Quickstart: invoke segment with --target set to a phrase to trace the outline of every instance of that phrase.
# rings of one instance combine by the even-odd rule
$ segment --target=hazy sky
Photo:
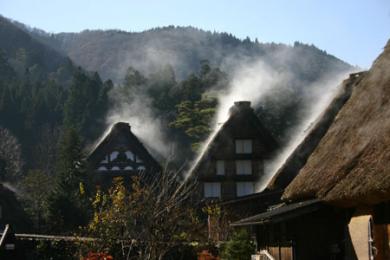
[[[158,26],[175,25],[185,26],[189,25],[212,31],[229,32],[240,38],[248,36],[252,39],[257,38],[262,42],[278,42],[290,44],[296,41],[312,44],[352,64],[365,68],[369,68],[372,62],[382,50],[390,36],[390,0],[266,0],[195,0],[191,1],[179,0],[63,0],[0,0],[0,14],[37,28],[52,32],[76,32],[86,29],[120,29],[128,31],[140,31]]]

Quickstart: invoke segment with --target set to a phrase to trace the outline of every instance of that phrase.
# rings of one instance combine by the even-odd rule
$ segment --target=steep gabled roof
[[[192,172],[196,171],[205,160],[209,159],[215,150],[219,148],[223,149],[223,147],[219,147],[223,140],[233,140],[239,138],[245,139],[252,138],[258,138],[262,140],[263,147],[266,152],[264,156],[268,157],[278,148],[278,144],[268,130],[263,125],[251,107],[249,101],[241,101],[239,102],[235,102],[234,106],[230,110],[230,115],[228,119],[220,128],[208,145],[197,164]],[[250,129],[250,133],[241,130],[244,128]]]
[[[273,177],[267,186],[267,188],[271,190],[280,189],[282,190],[286,188],[297,175],[299,171],[305,164],[307,160],[327,131],[340,110],[350,97],[354,86],[364,77],[364,72],[350,74],[349,78],[343,81],[338,92],[333,100],[321,115],[319,120],[315,124],[301,143],[294,150],[282,166]]]
[[[283,198],[290,200],[309,198],[315,197],[333,204],[347,207],[359,205],[373,205],[390,199],[390,41],[384,51],[374,63],[372,67],[360,82],[356,85],[350,98],[340,111],[327,132],[309,158],[306,164],[300,171],[298,175],[286,189]]]
[[[111,130],[109,133],[98,145],[91,153],[88,158],[89,161],[94,162],[100,161],[107,153],[111,149],[120,146],[125,146],[129,148],[147,165],[148,165],[155,170],[160,170],[160,167],[158,163],[147,150],[144,146],[139,140],[132,132],[129,123],[119,122],[112,126]]]

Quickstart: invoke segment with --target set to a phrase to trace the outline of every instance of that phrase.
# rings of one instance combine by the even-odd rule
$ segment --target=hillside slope
[[[249,38],[241,40],[227,33],[214,33],[190,27],[179,27],[169,26],[136,33],[113,30],[102,31],[98,30],[93,31],[87,30],[77,33],[45,34],[37,30],[30,30],[33,36],[68,55],[75,63],[91,71],[98,71],[104,80],[109,78],[118,83],[122,82],[129,65],[146,75],[155,72],[165,65],[169,64],[173,67],[178,78],[185,78],[191,73],[199,70],[200,61],[209,60],[212,65],[220,68],[229,74],[244,63],[248,63],[252,61],[261,60],[272,68],[291,72],[300,80],[311,82],[333,72],[344,71],[350,69],[350,65],[323,51],[312,45],[303,44],[296,42],[293,46],[271,43],[260,43],[256,40],[252,42]]]
[[[65,55],[39,41],[7,19],[0,16],[0,130],[9,131],[11,136],[15,137],[15,143],[21,146],[22,159],[25,163],[26,168],[31,167],[54,168],[56,147],[60,133],[65,127],[76,128],[85,140],[94,140],[102,131],[104,118],[107,111],[107,94],[111,86],[110,82],[103,83],[97,73],[93,74],[75,66],[73,62]],[[0,173],[4,175],[1,171],[2,160],[10,161],[0,152]],[[6,155],[9,151],[0,145],[0,149]],[[0,143],[5,145],[6,141],[0,139]]]
[[[29,77],[29,79],[35,82],[48,79],[51,79],[61,83],[69,84],[73,72],[75,68],[69,58],[65,55],[35,39],[35,38],[17,26],[6,18],[0,16],[0,47],[2,59],[8,64],[19,78]],[[11,73],[8,69],[7,74]]]

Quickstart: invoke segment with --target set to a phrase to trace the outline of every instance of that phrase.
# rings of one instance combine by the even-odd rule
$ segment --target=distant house
[[[249,101],[236,102],[230,110],[230,117],[222,126],[208,146],[206,151],[192,173],[197,179],[199,183],[199,187],[198,192],[201,197],[207,199],[214,199],[227,200],[255,193],[257,183],[264,174],[264,161],[270,158],[277,148],[277,143],[260,121],[251,107]]]
[[[315,142],[315,149],[309,144],[309,152],[301,147],[301,153],[295,152],[283,169],[271,182],[269,188],[285,187],[280,203],[274,205],[261,213],[236,221],[232,226],[249,226],[255,231],[260,254],[269,254],[276,259],[372,259],[379,260],[390,259],[390,66],[390,41],[384,51],[374,63],[371,69],[365,73],[351,76],[353,86],[351,95],[334,118],[321,139]],[[284,173],[293,173],[294,176],[283,176]]]
[[[0,183],[0,232],[4,228],[6,224],[10,224],[13,230],[26,230],[31,227],[31,224],[26,213],[23,208],[20,202],[18,201],[17,196],[11,189],[5,185]]]
[[[87,160],[97,182],[108,181],[115,177],[128,177],[136,175],[142,172],[149,174],[157,174],[161,171],[161,167],[144,146],[132,132],[129,123],[120,122],[113,125],[109,133],[90,154]]]

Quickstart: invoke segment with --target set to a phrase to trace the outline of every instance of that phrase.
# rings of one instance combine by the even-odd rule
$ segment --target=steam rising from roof
[[[229,110],[235,101],[246,100],[251,102],[255,108],[262,104],[264,98],[269,97],[280,100],[277,102],[282,102],[289,99],[289,94],[292,91],[290,82],[299,80],[289,71],[282,70],[278,71],[265,64],[261,59],[255,62],[245,63],[238,66],[227,89],[218,93],[219,106],[216,115],[213,126],[213,130],[211,134],[201,147],[201,149],[188,172],[186,177],[190,176],[203,156],[212,141],[220,129],[224,122],[226,122],[229,116]],[[263,177],[256,186],[257,191],[263,190],[273,176],[295,148],[304,138],[315,121],[330,103],[337,91],[339,84],[351,71],[338,71],[340,72],[330,74],[325,77],[318,80],[305,88],[305,92],[301,94],[305,109],[301,112],[299,122],[294,128],[289,130],[287,138],[287,145],[281,149],[280,153],[273,159],[265,162],[265,172]]]
[[[288,80],[288,74],[278,72],[272,69],[259,59],[258,61],[243,65],[236,70],[230,83],[227,89],[218,93],[218,101],[219,105],[217,111],[214,121],[213,130],[209,137],[202,145],[199,153],[186,174],[186,179],[190,176],[202,158],[208,147],[219,131],[221,127],[229,118],[229,111],[233,104],[238,101],[242,101],[244,100],[251,103],[256,107],[260,102],[262,97],[272,89],[280,85],[285,81]]]
[[[325,109],[327,108],[338,92],[340,84],[352,71],[347,72],[341,72],[338,74],[331,77],[322,79],[312,84],[309,88],[311,91],[308,95],[304,112],[301,115],[299,123],[292,129],[289,132],[290,137],[287,143],[275,158],[265,163],[265,174],[257,185],[257,191],[262,191],[268,184],[272,178],[283,165],[288,158],[295,149],[305,138],[312,128],[320,118]]]

